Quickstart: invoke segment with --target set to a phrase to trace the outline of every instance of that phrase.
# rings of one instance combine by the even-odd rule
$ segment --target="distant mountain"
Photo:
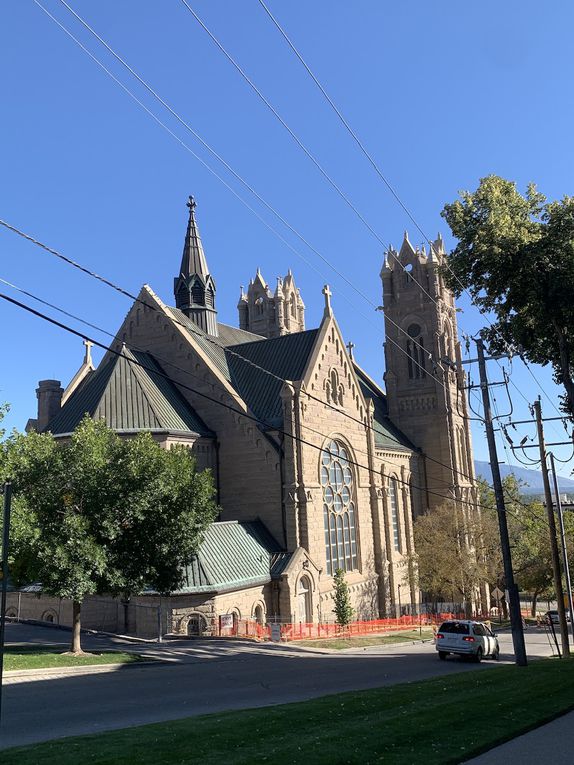
[[[500,464],[500,471],[503,478],[512,473],[517,479],[523,483],[522,491],[526,494],[543,494],[544,490],[541,472],[520,467],[512,467],[505,464]],[[475,469],[477,476],[484,479],[490,484],[492,483],[492,474],[489,462],[475,460]],[[560,492],[570,494],[574,493],[574,480],[558,476],[558,480]]]

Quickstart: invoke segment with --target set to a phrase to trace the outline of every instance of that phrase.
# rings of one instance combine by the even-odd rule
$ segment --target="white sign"
[[[233,614],[226,614],[220,616],[220,629],[233,628],[234,624]]]
[[[497,587],[492,591],[492,596],[496,599],[494,600],[500,601],[504,593]]]

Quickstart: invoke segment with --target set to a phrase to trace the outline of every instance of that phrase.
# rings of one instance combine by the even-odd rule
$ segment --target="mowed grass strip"
[[[430,639],[434,636],[431,628],[424,628],[421,630],[417,629],[408,631],[379,635],[340,637],[323,639],[295,641],[292,645],[299,646],[340,650],[380,645],[394,644],[404,642],[411,642],[419,640]]]
[[[17,670],[38,669],[68,667],[136,662],[141,660],[140,656],[136,654],[110,651],[106,652],[87,653],[79,656],[66,655],[64,647],[50,645],[10,646],[5,647],[4,666],[4,671]]]
[[[80,761],[96,765],[185,765],[200,762],[204,765],[226,762],[249,765],[255,762],[267,762],[279,765],[298,763],[338,764],[383,762],[387,765],[436,764],[458,763],[496,744],[514,737],[573,708],[574,660],[540,660],[524,668],[506,666],[373,690],[335,695],[306,702],[198,717],[101,734],[65,739],[50,743],[1,751],[2,765],[36,765],[41,762],[75,765]],[[201,693],[201,688],[190,687],[190,693]]]

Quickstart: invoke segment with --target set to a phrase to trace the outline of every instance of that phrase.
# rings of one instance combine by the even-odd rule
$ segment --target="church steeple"
[[[216,289],[213,277],[209,274],[207,264],[195,217],[196,202],[190,195],[187,205],[189,209],[189,219],[185,239],[179,275],[174,280],[174,290],[176,307],[208,334],[214,336],[218,336],[217,321],[217,313],[215,307],[215,293]]]

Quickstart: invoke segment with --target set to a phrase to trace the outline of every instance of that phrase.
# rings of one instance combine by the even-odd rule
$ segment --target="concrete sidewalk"
[[[570,712],[552,721],[501,745],[471,760],[465,761],[465,765],[507,765],[515,763],[522,765],[537,764],[548,761],[554,765],[571,765],[574,761],[574,712]]]

